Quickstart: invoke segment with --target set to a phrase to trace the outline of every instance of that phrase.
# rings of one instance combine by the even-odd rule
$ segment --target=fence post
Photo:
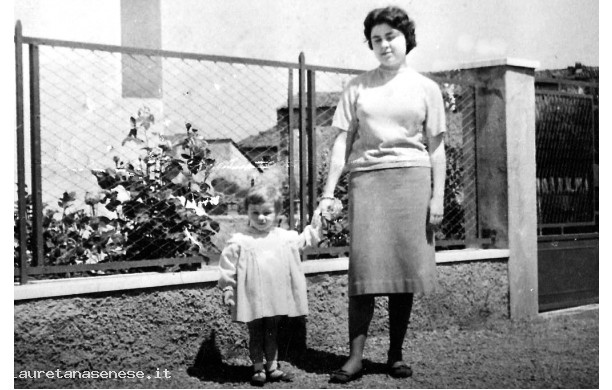
[[[508,268],[510,303],[510,314],[512,318],[526,318],[538,314],[537,223],[537,213],[535,153],[535,62],[515,59],[501,59],[465,66],[460,77],[469,79],[477,85],[477,141],[478,211],[483,232],[495,233],[495,246],[510,249]]]
[[[308,215],[312,217],[316,206],[317,192],[317,162],[316,139],[316,112],[317,108],[315,82],[315,70],[307,70],[307,81],[308,87],[307,91],[308,97],[308,120],[307,133],[309,145],[308,146],[308,178],[309,186],[308,211]]]
[[[290,229],[295,229],[295,179],[295,168],[294,164],[295,158],[293,126],[294,121],[293,104],[294,106],[293,97],[293,70],[291,67],[288,71],[288,114],[287,118],[288,124],[287,123],[288,141],[288,160],[289,206],[288,224]]]
[[[18,232],[20,264],[20,283],[25,284],[28,280],[27,238],[27,209],[25,183],[25,140],[24,133],[25,129],[24,122],[24,104],[23,81],[23,56],[22,27],[21,22],[18,20],[15,26],[15,49],[16,83],[16,130],[17,152],[17,178],[18,218]]]
[[[31,148],[32,190],[33,211],[32,222],[32,266],[44,265],[43,256],[42,201],[41,153],[40,105],[39,63],[39,47],[35,44],[29,44],[30,73],[30,104]]]
[[[307,157],[306,120],[306,103],[305,62],[305,57],[302,51],[299,56],[299,141],[300,149],[299,153],[300,169],[300,231],[303,230],[306,225],[307,213],[307,173],[308,165]]]

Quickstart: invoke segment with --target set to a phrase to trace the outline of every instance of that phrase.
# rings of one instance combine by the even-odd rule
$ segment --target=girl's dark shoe
[[[270,382],[292,382],[295,376],[291,373],[285,372],[279,369],[275,369],[267,372],[267,380]]]
[[[264,370],[260,370],[255,372],[251,378],[250,384],[253,386],[263,387],[267,380],[265,371]]]
[[[363,373],[363,368],[353,373],[350,373],[342,369],[333,372],[330,377],[329,383],[333,383],[344,384],[353,381],[362,377]]]
[[[395,378],[407,378],[412,376],[412,370],[410,366],[405,362],[400,360],[393,363],[388,362],[388,371],[389,375]]]

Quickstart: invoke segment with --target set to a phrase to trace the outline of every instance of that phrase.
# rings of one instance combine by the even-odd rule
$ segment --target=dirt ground
[[[599,388],[599,314],[598,305],[584,309],[541,315],[531,321],[498,320],[472,325],[468,328],[452,327],[446,330],[410,331],[404,348],[406,360],[412,365],[414,376],[407,379],[394,379],[386,375],[384,363],[388,341],[380,336],[368,339],[364,377],[347,385],[328,384],[329,373],[341,365],[348,352],[345,340],[336,340],[333,347],[308,346],[306,353],[296,360],[283,363],[285,368],[296,375],[293,383],[267,383],[266,388]],[[15,388],[249,388],[250,367],[244,356],[237,356],[229,360],[204,359],[201,365],[172,367],[166,374],[170,377],[158,379],[153,374],[151,379],[76,380],[72,379],[15,381]]]

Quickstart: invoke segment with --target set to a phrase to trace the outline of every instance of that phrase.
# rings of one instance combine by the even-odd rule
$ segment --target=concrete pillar
[[[515,59],[501,59],[464,65],[459,73],[461,78],[476,84],[478,209],[483,236],[494,236],[496,248],[508,248],[510,252],[509,267],[510,312],[511,318],[525,318],[538,314],[537,263],[537,219],[536,196],[535,93],[534,76],[537,62]]]
[[[151,49],[161,49],[162,41],[160,0],[121,0],[121,46]],[[154,57],[122,55],[122,96],[128,98],[162,98],[163,92],[162,58]]]

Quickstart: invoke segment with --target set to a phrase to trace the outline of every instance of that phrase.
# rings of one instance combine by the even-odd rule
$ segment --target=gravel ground
[[[337,340],[337,347],[321,349],[311,345],[299,359],[283,363],[285,368],[296,375],[293,383],[266,383],[267,388],[599,388],[599,314],[598,305],[583,309],[541,315],[531,321],[498,320],[472,325],[468,328],[452,327],[442,331],[410,331],[405,346],[405,358],[412,366],[415,375],[407,379],[395,379],[386,375],[384,363],[388,342],[383,338],[369,338],[367,347],[364,377],[347,385],[328,384],[329,372],[339,367],[347,356],[346,340]],[[251,370],[243,356],[221,361],[221,356],[201,356],[195,367],[171,367],[168,379],[116,380],[74,380],[30,381],[28,387],[61,388],[248,388]],[[16,382],[17,388],[24,384]]]

